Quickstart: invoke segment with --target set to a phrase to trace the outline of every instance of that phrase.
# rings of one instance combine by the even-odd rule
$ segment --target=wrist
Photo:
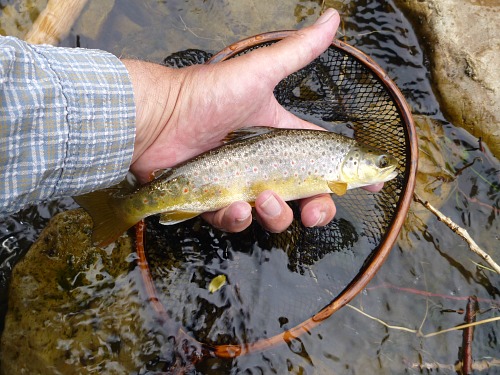
[[[130,79],[132,83],[134,94],[134,100],[136,108],[136,132],[132,162],[133,163],[140,157],[159,136],[163,132],[168,131],[169,126],[168,123],[171,118],[180,90],[181,84],[181,80],[177,70],[157,64],[136,60],[122,60],[129,73]]]

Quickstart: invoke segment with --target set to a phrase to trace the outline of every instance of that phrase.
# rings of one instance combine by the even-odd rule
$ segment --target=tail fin
[[[92,239],[93,244],[97,246],[105,246],[113,242],[122,234],[140,220],[133,217],[127,216],[121,208],[124,199],[115,195],[120,189],[110,188],[93,192],[72,198],[89,213],[93,220],[94,226],[93,228]]]

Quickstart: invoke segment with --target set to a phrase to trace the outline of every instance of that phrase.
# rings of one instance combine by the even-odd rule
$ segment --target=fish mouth
[[[393,179],[394,178],[398,175],[398,171],[396,170],[396,166],[389,166],[391,167],[386,167],[382,174],[386,176],[379,182],[386,182]]]

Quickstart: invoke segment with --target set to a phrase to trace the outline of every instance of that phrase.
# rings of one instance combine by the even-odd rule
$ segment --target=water
[[[203,374],[236,373],[354,374],[431,373],[454,373],[453,366],[458,360],[462,339],[461,330],[427,338],[402,328],[428,333],[462,324],[468,295],[476,295],[480,301],[477,321],[499,315],[500,277],[475,263],[481,263],[460,238],[417,204],[413,204],[399,240],[386,263],[366,289],[351,304],[371,316],[390,324],[390,328],[351,308],[344,308],[311,332],[290,344],[231,360],[212,359],[199,364],[197,368]],[[345,1],[331,1],[344,15],[339,37],[364,51],[385,69],[401,89],[416,116],[420,142],[421,160],[417,191],[468,232],[496,261],[500,262],[500,171],[500,164],[476,138],[447,122],[433,93],[428,64],[410,24],[391,1]],[[283,1],[278,4],[219,1],[156,1],[138,2],[117,0],[106,18],[86,14],[62,45],[105,49],[116,54],[158,61],[170,54],[186,48],[196,48],[213,52],[238,39],[265,31],[295,28],[312,23],[319,13],[320,1]],[[6,288],[11,269],[55,213],[76,207],[70,198],[25,210],[0,222],[1,302],[5,310]],[[472,348],[474,360],[479,364],[498,360],[500,325],[498,321],[476,327]],[[163,344],[157,334],[140,346],[132,356],[143,361],[150,360]],[[104,300],[113,295],[113,288],[102,290]],[[133,283],[137,275],[132,271],[124,279]],[[92,22],[98,26],[96,34],[87,31]],[[15,1],[0,1],[2,11],[6,5],[19,3]],[[496,366],[489,373],[500,372]],[[109,304],[120,302],[114,299]]]

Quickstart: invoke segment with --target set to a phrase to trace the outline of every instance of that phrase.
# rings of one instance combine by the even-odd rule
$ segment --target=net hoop
[[[199,355],[203,356],[207,355],[222,358],[233,358],[242,355],[265,350],[280,344],[289,343],[303,334],[308,333],[322,322],[348,303],[359,293],[360,293],[379,270],[387,258],[396,240],[408,212],[412,199],[416,178],[418,154],[417,137],[414,123],[409,106],[397,86],[377,63],[364,53],[352,46],[335,38],[330,47],[338,49],[355,58],[368,69],[375,74],[387,90],[394,102],[404,124],[406,153],[405,182],[397,205],[396,212],[379,245],[372,253],[370,260],[365,264],[355,277],[334,300],[311,317],[292,328],[268,338],[260,339],[252,343],[233,345],[209,345],[198,341],[181,329],[181,336],[188,339],[202,348]],[[297,32],[295,31],[275,31],[261,34],[241,40],[225,48],[210,58],[205,64],[213,64],[227,60],[241,53],[250,48],[254,48],[264,43],[276,42]],[[168,315],[164,307],[158,300],[153,280],[149,268],[144,248],[143,238],[144,224],[140,224],[140,228],[136,226],[137,236],[138,261],[150,301],[159,316],[168,319]]]
[[[418,155],[417,136],[411,111],[404,97],[396,85],[379,65],[367,55],[356,48],[335,38],[331,46],[341,50],[354,57],[376,75],[387,89],[395,103],[405,125],[407,164],[405,170],[405,179],[406,183],[397,207],[395,215],[382,240],[371,259],[344,290],[328,305],[306,321],[284,332],[271,337],[243,345],[220,345],[213,348],[215,356],[229,358],[256,351],[260,351],[281,343],[289,342],[303,334],[308,332],[352,300],[369,282],[379,270],[387,258],[396,240],[405,219],[412,200],[416,177]],[[275,42],[292,35],[297,32],[292,30],[285,30],[265,33],[244,39],[225,48],[208,60],[207,64],[217,63],[229,59],[250,48],[254,48],[260,44],[270,42]]]

